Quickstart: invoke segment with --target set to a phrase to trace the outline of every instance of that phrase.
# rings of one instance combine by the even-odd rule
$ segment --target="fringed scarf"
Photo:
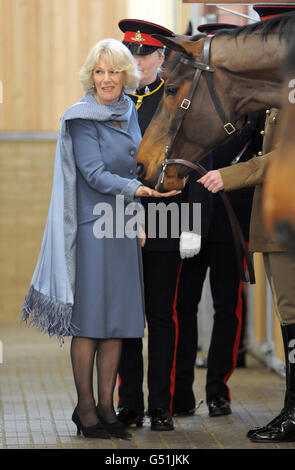
[[[87,93],[82,99],[67,110],[61,119],[61,123],[57,141],[53,182],[50,205],[38,261],[34,272],[29,291],[26,296],[22,311],[22,320],[27,321],[30,317],[29,326],[35,326],[42,332],[47,333],[51,336],[56,335],[63,343],[63,337],[75,334],[75,327],[71,322],[75,291],[76,257],[77,214],[76,191],[76,168],[71,137],[68,128],[67,121],[75,118],[90,119],[101,121],[109,121],[116,120],[128,125],[132,112],[132,100],[122,93],[118,102],[107,105],[100,105],[92,94]]]

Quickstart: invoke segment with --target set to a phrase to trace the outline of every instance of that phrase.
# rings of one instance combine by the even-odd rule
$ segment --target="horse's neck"
[[[230,82],[229,87],[231,93],[237,97],[238,107],[243,107],[243,111],[252,111],[269,105],[278,107],[280,103],[280,97],[279,86],[281,82],[280,70],[280,66],[285,54],[286,48],[285,42],[279,40],[277,35],[270,35],[266,41],[257,35],[253,35],[246,38],[242,37],[234,38],[221,37],[214,40],[212,44],[211,59],[212,65],[224,71],[226,76]]]
[[[218,37],[212,43],[212,64],[236,73],[255,74],[259,72],[263,73],[266,80],[278,81],[278,68],[286,52],[286,45],[284,40],[279,40],[278,35],[270,34],[267,40],[263,40],[259,35],[255,34],[246,38],[242,36],[237,38]]]

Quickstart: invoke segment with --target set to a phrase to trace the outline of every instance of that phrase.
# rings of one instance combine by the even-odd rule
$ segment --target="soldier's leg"
[[[284,442],[295,441],[295,349],[295,300],[294,296],[295,286],[295,258],[283,252],[263,253],[266,273],[271,286],[273,298],[274,307],[280,321],[281,325],[285,356],[286,370],[286,389],[283,409],[279,415],[274,418],[271,422],[262,427],[250,430],[246,436],[253,442]]]
[[[191,258],[184,259],[182,263],[182,268],[179,280],[177,302],[178,336],[178,340],[176,360],[175,387],[173,402],[173,413],[180,414],[184,411],[189,411],[195,409],[195,398],[193,390],[195,363],[197,354],[198,342],[197,314],[198,306],[200,301],[208,264],[206,260],[206,248],[202,248],[199,254]]]
[[[173,305],[175,296],[175,292],[181,261],[180,257],[178,252],[149,252],[144,254],[144,276],[145,292],[146,314],[148,326],[148,388],[149,392],[148,407],[149,412],[159,407],[169,411],[171,399],[171,375],[175,351],[176,327],[173,317]]]
[[[210,282],[214,308],[215,312],[214,317],[212,333],[208,355],[206,391],[207,402],[217,397],[221,397],[230,402],[230,392],[227,382],[235,368],[239,344],[242,321],[242,313],[241,292],[242,288],[234,244],[230,243],[210,243]]]
[[[119,366],[118,389],[118,408],[126,408],[131,411],[143,416],[144,412],[143,380],[143,361],[142,350],[143,346],[141,338],[132,338],[128,339],[123,339],[122,344],[122,352]]]

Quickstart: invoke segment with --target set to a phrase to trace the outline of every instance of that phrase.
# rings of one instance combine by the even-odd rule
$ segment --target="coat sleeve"
[[[80,119],[73,119],[68,122],[69,129],[73,145],[73,150],[77,166],[89,186],[100,193],[116,195],[124,195],[126,202],[132,201],[134,197],[134,193],[141,184],[137,179],[133,179],[125,178],[106,170],[105,165],[100,150],[98,135],[95,126],[90,120]]]
[[[225,191],[229,191],[234,190],[245,187],[254,186],[263,183],[265,175],[265,172],[269,163],[273,156],[274,152],[271,152],[260,157],[255,157],[251,159],[246,162],[239,163],[235,165],[223,168],[219,170],[221,174],[223,181]]]

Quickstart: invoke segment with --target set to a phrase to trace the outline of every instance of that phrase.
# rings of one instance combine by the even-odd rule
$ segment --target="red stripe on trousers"
[[[242,281],[240,281],[238,295],[238,300],[236,309],[235,313],[238,320],[238,325],[233,350],[233,366],[231,370],[225,375],[223,381],[228,391],[228,397],[230,403],[231,401],[231,396],[229,387],[227,387],[227,382],[230,377],[235,369],[236,366],[239,347],[241,334],[242,322],[243,305],[242,304],[242,291],[243,285]],[[246,260],[244,257],[244,272],[246,272]]]
[[[180,275],[182,267],[182,261],[181,261],[178,273],[175,292],[173,306],[173,314],[172,319],[175,325],[175,334],[174,353],[172,367],[170,377],[170,394],[171,396],[169,408],[170,408],[170,412],[172,413],[173,401],[175,390],[176,367],[176,360],[178,343],[179,331],[178,317],[177,310],[177,306],[178,290]]]
[[[120,399],[119,390],[120,385],[122,381],[120,374],[118,372],[117,377],[117,387],[118,393],[117,406],[119,406]]]

